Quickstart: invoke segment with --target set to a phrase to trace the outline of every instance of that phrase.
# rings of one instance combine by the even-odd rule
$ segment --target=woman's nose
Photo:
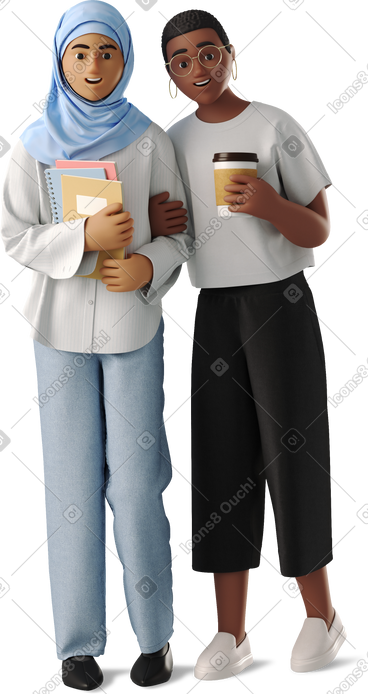
[[[207,77],[207,73],[208,71],[204,66],[203,67],[199,61],[198,57],[193,58],[193,67],[192,74],[194,77],[205,76]]]
[[[86,65],[86,69],[90,72],[95,72],[97,73],[99,68],[100,62],[100,52],[96,50],[93,50],[87,57],[86,62],[85,60]]]

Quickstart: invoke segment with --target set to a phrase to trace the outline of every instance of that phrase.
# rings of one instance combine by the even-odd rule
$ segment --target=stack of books
[[[121,202],[123,212],[123,183],[117,180],[116,163],[112,161],[56,160],[56,168],[49,168],[45,170],[45,175],[54,223],[66,222],[93,215],[112,203]],[[78,276],[96,279],[102,279],[99,269],[102,265],[103,260],[110,258],[125,259],[125,248],[99,252],[95,270],[91,274]]]

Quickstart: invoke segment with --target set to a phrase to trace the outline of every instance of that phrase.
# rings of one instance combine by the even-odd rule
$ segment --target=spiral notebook
[[[53,218],[53,223],[61,223],[63,220],[63,211],[62,192],[61,175],[64,174],[76,176],[86,177],[90,177],[98,179],[106,179],[106,172],[104,168],[74,168],[45,169],[45,175]]]

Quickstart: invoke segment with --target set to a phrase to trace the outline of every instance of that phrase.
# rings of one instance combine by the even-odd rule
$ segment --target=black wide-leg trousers
[[[267,481],[274,513],[281,574],[285,576],[301,576],[321,568],[332,560],[330,467],[325,359],[320,329],[312,294],[303,271],[285,279],[270,283],[226,288],[202,289],[199,295],[194,334],[192,372],[192,548],[193,570],[205,572],[232,572],[257,567],[260,562],[264,522],[265,485]]]

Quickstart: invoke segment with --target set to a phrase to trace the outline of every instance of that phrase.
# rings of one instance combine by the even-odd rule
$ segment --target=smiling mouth
[[[85,80],[89,83],[97,84],[101,82],[102,80],[102,78],[93,78],[95,79],[89,78],[85,78]]]
[[[194,86],[201,87],[203,87],[209,84],[211,80],[211,78],[208,79],[201,82],[195,83],[194,82]]]

